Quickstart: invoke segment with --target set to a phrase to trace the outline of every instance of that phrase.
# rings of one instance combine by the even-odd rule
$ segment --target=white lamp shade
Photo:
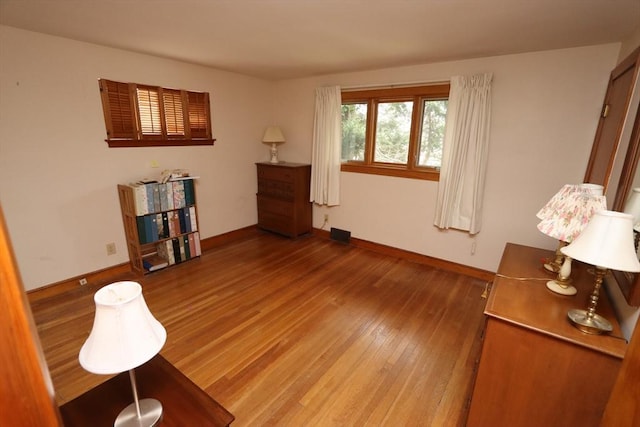
[[[604,191],[604,187],[602,185],[589,183],[583,183],[578,185],[580,188],[589,192],[595,195],[602,196]]]
[[[633,215],[634,219],[634,227],[638,227],[640,220],[640,188],[633,188],[624,208],[624,212]]]
[[[285,141],[284,137],[281,130],[278,126],[271,126],[266,129],[264,134],[262,142],[267,143],[284,143]]]
[[[603,210],[595,213],[587,226],[577,238],[569,245],[561,248],[562,253],[572,258],[598,267],[630,272],[640,272],[640,264],[635,251],[633,231],[633,219],[632,215],[613,211]]]
[[[138,282],[123,281],[110,284],[98,290],[94,296],[96,307],[93,327],[79,354],[79,362],[84,369],[95,374],[113,374],[123,372],[142,365],[156,355],[163,346],[166,340],[166,330],[154,317],[149,310],[142,295],[142,288]]]

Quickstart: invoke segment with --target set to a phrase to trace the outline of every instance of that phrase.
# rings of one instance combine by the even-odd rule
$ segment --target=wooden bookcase
[[[166,183],[133,184],[129,185],[119,184],[118,191],[127,246],[132,270],[137,273],[144,274],[151,272],[148,264],[155,265],[156,269],[165,268],[157,264],[160,257],[170,266],[201,256],[198,218],[195,194],[195,183],[193,179],[183,179]],[[160,190],[160,185],[178,189],[181,185],[183,189],[191,188],[175,198],[171,190],[168,194]]]

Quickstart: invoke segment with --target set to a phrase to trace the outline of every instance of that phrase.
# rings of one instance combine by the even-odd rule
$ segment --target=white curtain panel
[[[482,219],[482,208],[489,143],[492,73],[472,76],[454,76],[451,80],[443,153],[434,225],[442,229],[454,228],[467,231],[471,234],[476,234],[480,231]]]
[[[341,123],[341,91],[339,86],[316,88],[315,97],[315,113],[313,133],[312,164],[310,201],[322,205],[332,206],[339,205],[339,188],[341,141],[342,136]]]

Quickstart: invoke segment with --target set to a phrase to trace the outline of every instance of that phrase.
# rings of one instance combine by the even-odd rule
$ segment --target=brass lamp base
[[[561,252],[561,248],[567,245],[567,243],[563,241],[559,240],[558,246],[555,252],[555,259],[553,260],[549,259],[544,262],[543,267],[548,271],[555,273],[559,272],[562,266],[564,259],[565,255]]]
[[[606,318],[594,313],[590,316],[588,310],[573,309],[568,311],[568,317],[574,326],[585,333],[594,334],[601,334],[611,332],[613,329],[612,325]]]
[[[149,398],[139,400],[140,417],[138,415],[135,401],[120,412],[114,423],[114,427],[153,427],[158,425],[161,420],[163,411],[161,403],[158,400]]]

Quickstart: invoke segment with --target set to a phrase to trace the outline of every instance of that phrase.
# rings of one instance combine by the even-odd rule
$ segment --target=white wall
[[[146,178],[157,178],[163,169],[184,168],[201,177],[196,183],[201,237],[205,238],[254,224],[257,220],[255,201],[256,182],[254,162],[267,159],[267,149],[260,142],[265,126],[272,122],[273,83],[261,80],[193,65],[0,26],[0,199],[25,288],[31,289],[128,261],[116,185]],[[210,92],[213,128],[217,141],[214,147],[119,148],[109,149],[104,141],[106,135],[97,82],[101,78]],[[105,245],[115,241],[118,254],[107,257]],[[158,169],[151,168],[152,160],[160,164]]]
[[[491,140],[482,230],[474,239],[459,231],[439,231],[433,224],[435,199],[438,184],[434,182],[341,172],[341,205],[333,208],[314,207],[314,227],[321,227],[324,213],[329,213],[329,226],[352,231],[352,236],[495,272],[506,241],[553,249],[558,243],[537,231],[535,214],[563,184],[582,182],[610,72],[615,67],[620,43],[587,47],[494,57],[364,72],[341,74],[280,82],[277,89],[278,113],[287,141],[281,148],[281,158],[306,162],[310,157],[315,87],[338,84],[344,87],[426,81],[446,81],[452,76],[491,72],[494,76],[492,106]],[[475,255],[470,252],[475,242]]]
[[[614,44],[327,76],[274,83],[212,69],[0,26],[0,198],[26,289],[31,289],[127,261],[127,256],[115,184],[158,175],[164,168],[184,168],[201,177],[196,188],[203,239],[256,223],[254,162],[267,159],[267,148],[259,143],[266,124],[281,124],[288,142],[279,148],[282,160],[310,162],[314,88],[331,84],[350,86],[445,80],[454,75],[494,72],[493,115],[483,231],[474,239],[458,231],[438,231],[432,224],[437,182],[342,173],[342,205],[328,210],[331,226],[353,231],[352,236],[488,270],[495,270],[506,241],[553,248],[556,243],[537,231],[535,213],[563,184],[582,180],[610,70],[615,66],[620,44]],[[103,78],[210,92],[211,97],[215,147],[108,149],[96,79]],[[314,226],[321,227],[324,208],[315,207]],[[119,253],[107,257],[105,244],[115,242]],[[476,244],[475,256],[470,253],[473,240]],[[152,160],[160,164],[158,169],[151,168]]]

